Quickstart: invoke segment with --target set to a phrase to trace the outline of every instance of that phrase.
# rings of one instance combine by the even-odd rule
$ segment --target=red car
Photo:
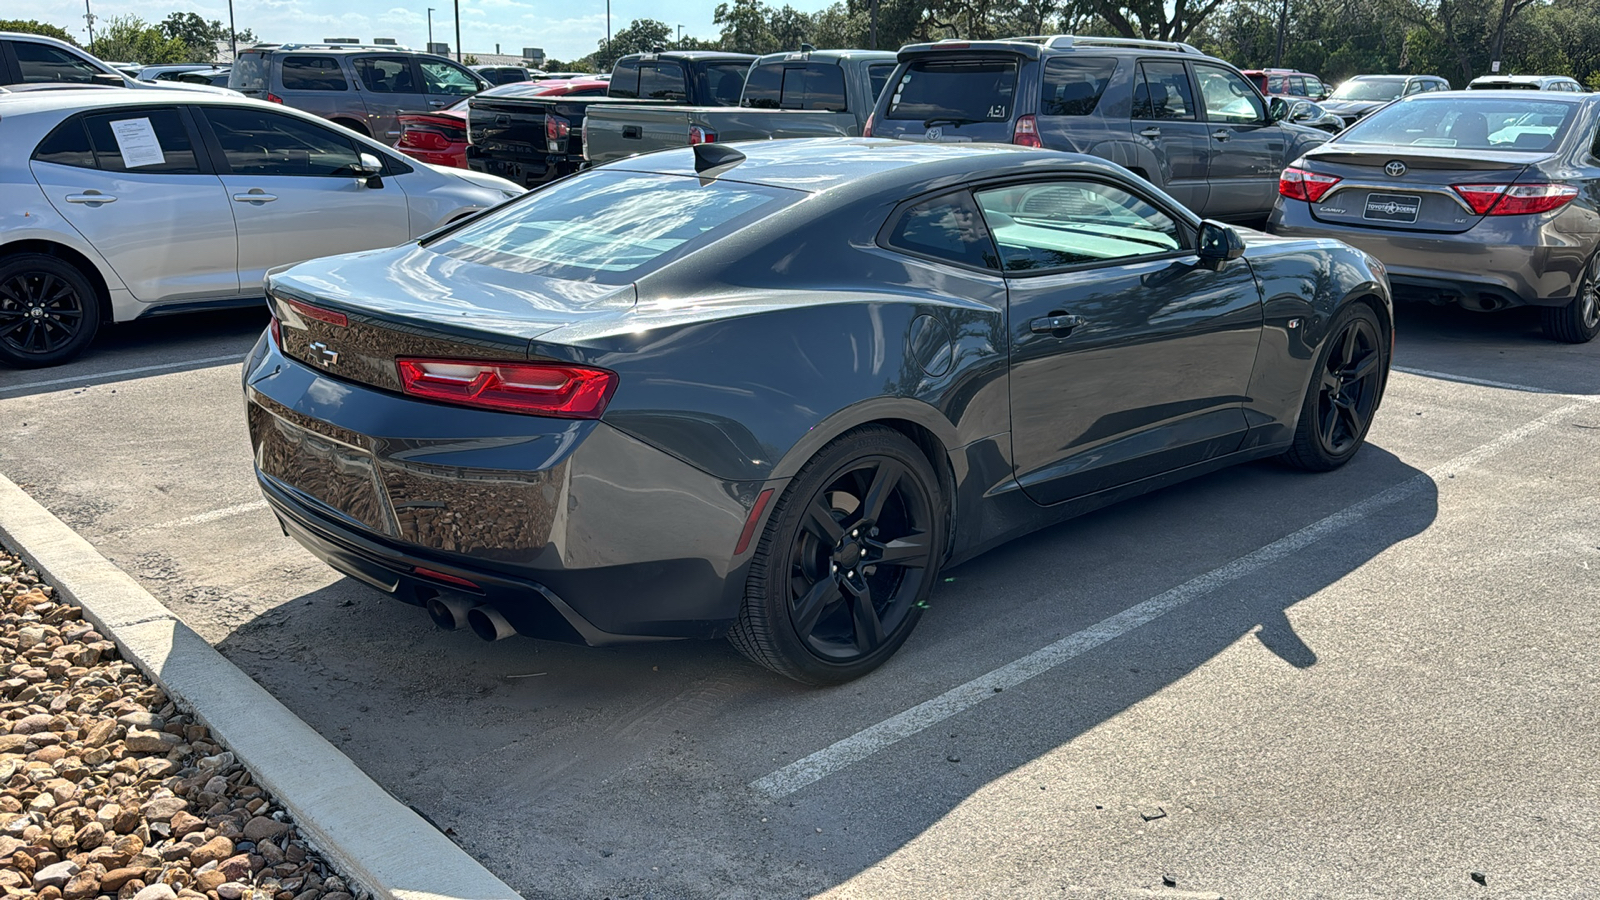
[[[433,112],[401,114],[398,118],[401,128],[401,136],[395,148],[425,163],[467,169],[466,159],[468,98],[463,98],[450,106]],[[499,86],[481,93],[485,96],[513,92],[523,96],[605,96],[608,86],[607,81],[587,77],[571,79],[522,82]]]

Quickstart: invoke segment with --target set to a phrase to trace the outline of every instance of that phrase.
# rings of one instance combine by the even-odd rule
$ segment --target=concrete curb
[[[60,595],[81,606],[85,617],[172,698],[199,718],[273,796],[290,812],[303,837],[342,873],[376,896],[398,900],[520,900],[519,895],[406,806],[388,794],[348,758],[184,624],[132,578],[98,553],[90,544],[4,476],[0,474],[0,539],[54,586]]]

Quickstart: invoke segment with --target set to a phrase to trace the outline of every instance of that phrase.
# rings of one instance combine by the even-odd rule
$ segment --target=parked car
[[[524,92],[523,96],[602,97],[607,95],[609,81],[595,76],[579,76],[569,79],[535,80],[530,91]],[[494,89],[484,93],[491,95]]]
[[[584,158],[595,165],[647,152],[705,142],[859,135],[897,62],[895,53],[884,51],[846,50],[812,50],[764,55],[751,64],[736,108],[724,105],[693,107],[595,104],[586,113],[582,142]]]
[[[195,84],[208,85],[226,88],[231,72],[231,67],[215,67],[204,70],[197,70],[169,73],[165,73],[157,77],[157,82],[176,82],[188,84]]]
[[[500,85],[530,80],[534,71],[522,66],[492,65],[477,65],[470,68],[492,85]]]
[[[203,72],[210,73],[227,67],[211,64],[205,64],[192,63],[188,64],[153,65],[141,67],[138,71],[137,81],[154,82],[160,80],[176,80],[167,76],[190,72]]]
[[[468,164],[473,169],[499,175],[531,187],[573,173],[585,164],[582,147],[587,110],[595,104],[625,102],[643,105],[736,106],[743,88],[744,76],[755,56],[717,51],[686,51],[626,55],[617,61],[604,97],[542,95],[534,85],[477,99],[469,104],[469,133]]]
[[[1468,90],[1528,90],[1585,93],[1585,89],[1576,79],[1566,76],[1497,75],[1487,75],[1473,79],[1468,85]]]
[[[1329,94],[1329,89],[1317,76],[1287,68],[1268,68],[1262,69],[1241,70],[1241,74],[1251,81],[1262,94],[1290,96],[1320,100],[1325,99]]]
[[[66,363],[88,347],[99,324],[211,307],[260,303],[265,270],[320,255],[392,246],[522,193],[520,188],[501,179],[416,165],[376,142],[300,112],[240,98],[198,93],[77,89],[0,95],[0,116],[10,153],[0,154],[0,364],[29,367]]]
[[[1404,98],[1374,113],[1326,145],[1313,150],[1282,174],[1279,199],[1267,226],[1274,234],[1333,237],[1363,249],[1384,261],[1397,298],[1456,304],[1478,312],[1527,305],[1540,306],[1543,330],[1552,340],[1585,343],[1600,333],[1596,283],[1600,278],[1600,164],[1591,153],[1600,96],[1518,92],[1429,93]]]
[[[239,51],[230,74],[229,87],[247,96],[308,111],[362,134],[390,143],[400,139],[400,114],[421,113],[449,106],[460,98],[489,87],[489,83],[471,70],[446,58],[395,46],[339,44],[263,44]]]
[[[1367,254],[1330,240],[1286,241],[1203,220],[1123,168],[1089,156],[997,145],[841,139],[696,145],[584,171],[477,219],[400,248],[310,262],[270,277],[274,323],[245,361],[245,393],[259,484],[286,532],[335,568],[490,640],[518,633],[590,643],[728,635],[740,650],[772,670],[810,684],[845,682],[883,664],[917,624],[941,569],[1038,527],[1232,463],[1275,456],[1309,470],[1334,470],[1357,454],[1382,395],[1389,362],[1392,311],[1383,272]]]
[[[1371,112],[1401,97],[1421,93],[1448,91],[1452,88],[1447,80],[1436,76],[1420,75],[1357,75],[1340,84],[1322,105],[1325,110],[1341,117],[1347,127]]]
[[[869,134],[906,140],[1002,142],[1098,155],[1124,165],[1204,216],[1259,224],[1272,208],[1278,172],[1308,149],[1329,138],[1325,132],[1282,121],[1288,111],[1286,104],[1269,104],[1237,69],[1186,44],[1113,38],[1058,36],[1010,40],[915,44],[900,48],[898,65],[874,112]]]
[[[467,169],[467,134],[468,98],[463,98],[451,106],[431,113],[404,114],[399,117],[402,131],[401,138],[395,145],[396,149],[426,163]],[[475,96],[492,97],[508,91],[529,92],[535,96],[591,97],[605,95],[607,82],[586,78],[568,81],[559,80],[532,82],[493,87]]]
[[[0,31],[0,86],[58,83],[151,89],[178,89],[199,92],[226,94],[231,92],[207,86],[166,82],[144,82],[123,71],[97,59],[69,43],[45,36],[26,33]]]
[[[1295,124],[1315,128],[1335,135],[1344,129],[1345,123],[1341,117],[1329,112],[1321,105],[1305,98],[1286,95],[1272,95],[1268,97],[1269,103],[1274,99],[1281,99],[1287,106],[1288,112],[1283,120]]]

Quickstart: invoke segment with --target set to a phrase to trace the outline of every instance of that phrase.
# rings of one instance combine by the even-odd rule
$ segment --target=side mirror
[[[1283,98],[1274,96],[1268,101],[1268,118],[1269,122],[1276,122],[1281,121],[1287,118],[1289,114],[1289,107],[1287,102]]]
[[[1240,258],[1246,250],[1245,242],[1238,232],[1226,225],[1212,220],[1204,220],[1200,230],[1198,255],[1202,263],[1220,266],[1223,262]]]
[[[359,156],[359,163],[353,167],[355,176],[366,179],[365,183],[368,188],[379,189],[384,187],[381,175],[383,168],[382,162],[373,154],[362,151]]]
[[[92,83],[99,85],[107,85],[111,86],[122,87],[126,85],[128,80],[121,75],[105,72],[97,72],[92,75]]]

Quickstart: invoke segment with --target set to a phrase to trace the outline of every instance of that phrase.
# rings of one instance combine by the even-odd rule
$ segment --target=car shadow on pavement
[[[796,686],[747,663],[724,642],[682,642],[593,649],[522,639],[486,644],[467,633],[440,633],[424,615],[347,578],[278,606],[241,625],[217,646],[402,801],[410,803],[524,896],[762,897],[808,895],[845,883],[891,856],[975,794],[1173,685],[1243,640],[1296,671],[1316,668],[1319,650],[1295,633],[1292,607],[1432,524],[1438,503],[1434,483],[1382,447],[1369,445],[1349,467],[1312,476],[1269,463],[1242,465],[1041,531],[947,572],[917,633],[886,667],[856,682],[823,691]],[[1310,545],[1197,596],[1181,607],[775,801],[752,789],[751,782],[821,748],[1402,484],[1407,493]]]

